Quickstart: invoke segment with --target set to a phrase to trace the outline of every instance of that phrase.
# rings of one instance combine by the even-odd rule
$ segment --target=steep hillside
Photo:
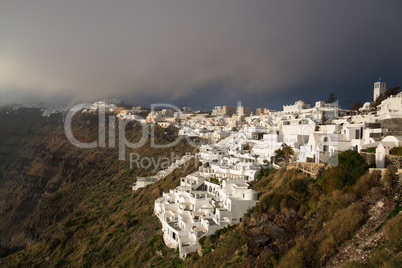
[[[263,171],[265,175],[252,187],[260,193],[259,204],[248,212],[241,224],[219,231],[213,236],[201,239],[203,258],[194,253],[181,264],[187,267],[319,267],[367,267],[401,267],[402,261],[401,245],[402,241],[402,221],[401,206],[394,198],[397,190],[388,182],[396,182],[397,178],[392,176],[393,170],[382,178],[375,172],[370,174],[366,173],[366,166],[357,153],[345,151],[340,158],[340,165],[327,171],[320,180],[315,181],[293,170]],[[350,164],[352,168],[345,169]]]
[[[43,263],[49,262],[50,253],[54,252],[56,256],[51,257],[50,263],[54,265],[58,259],[66,259],[78,263],[85,262],[85,250],[78,247],[86,233],[88,239],[110,234],[99,242],[103,244],[116,238],[115,234],[118,233],[125,237],[127,243],[138,243],[146,241],[156,234],[155,219],[150,219],[154,199],[164,190],[174,187],[178,178],[183,175],[178,171],[173,173],[154,188],[137,191],[134,196],[130,187],[136,176],[152,175],[153,167],[145,169],[130,168],[129,161],[119,161],[117,148],[80,149],[75,147],[65,138],[62,115],[56,115],[50,118],[41,117],[37,109],[23,109],[18,111],[2,110],[0,116],[1,136],[0,153],[2,157],[1,166],[0,210],[1,216],[1,254],[3,264],[9,260],[16,264],[14,256],[8,260],[7,255],[25,248],[30,248],[20,253],[26,257],[28,262]],[[127,157],[130,152],[135,152],[142,156],[170,156],[172,152],[178,157],[195,149],[183,141],[166,149],[151,148],[149,139],[143,147],[133,150],[127,150]],[[89,142],[97,139],[98,124],[96,115],[81,114],[74,118],[74,132],[79,136],[87,135]],[[157,143],[169,143],[177,136],[173,129],[164,130],[157,127],[155,134]],[[138,141],[141,135],[139,125],[129,124],[126,133],[127,139],[132,142]],[[68,258],[56,254],[58,247]],[[138,228],[138,235],[126,231]],[[65,251],[68,246],[72,247],[70,254]],[[46,258],[37,258],[41,253],[45,254]],[[31,254],[36,248],[39,255]],[[84,227],[94,228],[92,233]],[[104,259],[112,262],[113,257]]]
[[[241,224],[219,231],[213,236],[201,239],[203,258],[194,253],[182,263],[183,266],[198,267],[337,267],[343,265],[347,267],[401,267],[402,261],[401,245],[402,237],[402,221],[401,206],[394,198],[396,189],[388,183],[393,180],[394,186],[397,178],[393,177],[391,171],[382,179],[378,173],[366,173],[366,166],[357,153],[345,151],[340,158],[340,165],[327,171],[322,178],[316,181],[292,170],[264,171],[265,175],[252,187],[260,193],[259,204],[248,212]]]
[[[5,159],[1,163],[1,232],[2,264],[6,267],[30,266],[39,267],[220,267],[336,267],[402,267],[402,218],[399,191],[395,170],[390,169],[382,178],[377,172],[368,173],[368,167],[360,155],[350,151],[340,154],[338,167],[328,169],[319,180],[314,180],[294,170],[281,170],[262,169],[258,181],[251,186],[259,193],[259,204],[249,210],[240,224],[220,230],[215,234],[201,239],[199,253],[192,254],[184,261],[177,258],[178,254],[164,245],[159,221],[153,214],[154,200],[179,184],[179,178],[194,171],[194,163],[188,168],[182,167],[156,183],[133,193],[130,187],[136,176],[150,175],[153,171],[142,169],[130,169],[128,161],[117,160],[117,148],[77,149],[65,139],[61,115],[43,119],[36,110],[25,110],[10,114],[2,110],[0,155]],[[90,142],[97,139],[97,115],[81,114],[74,119],[76,138],[87,136]],[[179,155],[195,150],[183,141],[173,147],[162,149],[151,148],[149,141],[142,147],[128,152],[135,152],[143,156],[168,156],[173,152]],[[177,136],[173,129],[156,129],[157,143],[170,142]],[[139,125],[128,125],[127,138],[134,143],[141,135]]]

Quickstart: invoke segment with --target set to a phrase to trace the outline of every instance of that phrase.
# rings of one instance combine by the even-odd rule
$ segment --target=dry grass
[[[390,245],[394,247],[399,251],[401,251],[402,249],[402,215],[400,212],[397,216],[390,220],[384,225],[383,230],[385,236]]]

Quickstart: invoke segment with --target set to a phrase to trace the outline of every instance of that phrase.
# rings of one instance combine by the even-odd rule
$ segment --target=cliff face
[[[289,237],[293,235],[295,224],[298,218],[296,212],[293,210],[283,214],[277,214],[276,216],[265,213],[261,214],[257,213],[253,214],[247,227],[247,244],[250,254],[256,257],[260,256],[269,255],[273,256],[281,252],[285,252],[289,246],[287,242]]]
[[[131,185],[137,175],[145,176],[152,173],[151,169],[142,169],[130,168],[129,161],[119,161],[117,148],[106,148],[80,149],[73,146],[64,136],[63,115],[59,114],[54,115],[49,118],[42,117],[40,112],[35,109],[22,109],[15,111],[5,109],[0,111],[0,155],[1,159],[0,168],[0,212],[1,258],[5,257],[10,254],[29,247],[47,239],[54,237],[58,224],[63,222],[67,219],[85,215],[89,211],[104,206],[107,202],[132,194]],[[74,119],[76,128],[73,132],[87,136],[91,141],[97,139],[98,124],[96,115],[81,115]],[[156,149],[150,148],[149,141],[142,147],[134,151],[142,156],[159,155],[170,156],[171,151],[180,156],[195,149],[180,141],[176,146],[166,149]],[[158,142],[166,143],[175,138],[175,130],[163,130],[157,128],[155,133]],[[137,125],[128,125],[126,136],[133,142],[139,139],[141,134]],[[149,200],[151,207],[154,200]],[[132,151],[127,150],[127,155]]]
[[[361,173],[356,181],[344,185],[340,179],[356,175],[341,167],[327,170],[321,179],[315,180],[293,170],[263,170],[265,175],[251,186],[259,193],[259,204],[247,212],[240,224],[223,229],[201,241],[202,258],[195,253],[182,262],[176,253],[164,245],[160,222],[153,214],[154,200],[178,185],[180,178],[194,171],[194,162],[190,167],[178,169],[165,178],[151,185],[133,192],[130,187],[136,176],[152,175],[151,169],[130,169],[128,161],[118,161],[118,152],[116,148],[77,149],[65,139],[61,115],[44,119],[36,110],[24,110],[12,114],[0,110],[0,199],[1,263],[7,266],[102,267],[124,266],[139,267],[161,266],[168,267],[186,266],[193,267],[334,267],[348,261],[357,261],[351,267],[377,264],[398,267],[402,265],[399,227],[402,223],[401,207],[396,198],[400,190],[391,188],[377,173],[367,174]],[[153,149],[148,142],[142,147],[128,152],[135,152],[142,156],[169,156],[173,152],[178,155],[195,150],[183,141],[173,147],[162,149]],[[97,140],[97,123],[95,115],[81,115],[76,118],[76,134],[88,137],[89,141]],[[156,129],[157,143],[170,142],[176,137],[173,130]],[[137,125],[127,126],[127,138],[134,143],[141,134]],[[397,179],[387,175],[386,180]],[[357,259],[363,254],[365,260]]]
[[[392,239],[401,241],[401,234],[399,230],[394,229],[396,224],[402,223],[401,207],[398,201],[399,189],[385,189],[383,179],[378,173],[362,174],[355,184],[344,187],[327,188],[323,179],[313,180],[293,170],[278,170],[262,178],[251,187],[258,191],[260,196],[258,205],[248,211],[241,223],[228,231],[219,233],[200,241],[203,257],[191,256],[184,261],[184,266],[197,267],[215,266],[224,267],[339,267],[344,263],[348,267],[375,267],[380,266],[399,267],[402,263],[400,244],[393,244]],[[328,170],[330,176],[341,177],[343,167]],[[390,229],[395,230],[391,236],[386,234]],[[389,238],[394,235],[398,238]]]
[[[52,183],[52,178],[61,173],[59,167],[49,162],[50,149],[47,132],[51,129],[54,131],[60,123],[60,118],[56,117],[48,118],[41,117],[40,111],[33,109],[22,109],[18,111],[4,109],[0,111],[0,134],[1,138],[0,147],[1,162],[0,167],[1,195],[0,193],[1,242],[2,256],[23,248],[31,244],[37,240],[40,235],[31,227],[36,225],[32,218],[45,195],[48,187],[50,190]],[[42,218],[42,224],[47,226],[52,222],[59,219],[60,217],[55,216],[51,218]]]

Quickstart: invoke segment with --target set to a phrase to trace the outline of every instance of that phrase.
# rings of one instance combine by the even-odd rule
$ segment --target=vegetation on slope
[[[4,138],[0,145],[2,154],[9,156],[2,168],[1,206],[2,210],[2,230],[11,230],[20,236],[26,248],[2,258],[2,264],[6,266],[86,267],[121,266],[142,267],[146,266],[169,267],[226,267],[316,267],[329,265],[346,242],[353,240],[355,235],[370,218],[370,208],[380,200],[390,210],[388,219],[384,217],[374,232],[383,232],[385,238],[369,249],[371,258],[364,261],[365,265],[376,266],[401,266],[401,223],[400,208],[393,199],[394,176],[391,168],[382,181],[378,173],[367,173],[367,166],[356,152],[344,152],[339,156],[339,166],[331,168],[318,180],[314,180],[294,170],[279,170],[263,169],[252,187],[259,193],[259,204],[247,212],[240,224],[219,230],[216,234],[200,239],[202,258],[196,252],[183,261],[179,260],[177,253],[164,245],[159,221],[152,213],[155,199],[179,184],[179,178],[193,171],[189,168],[184,172],[177,170],[163,180],[133,193],[129,187],[136,176],[151,175],[151,170],[128,169],[126,162],[117,161],[117,148],[108,148],[83,150],[73,147],[65,140],[59,119],[39,119],[32,115],[37,128],[26,128],[26,132],[20,132],[16,129],[1,129]],[[88,115],[80,115],[75,133],[88,136],[92,140],[97,139],[96,119]],[[146,156],[165,156],[172,151],[182,155],[191,148],[181,142],[167,151],[152,149],[148,143],[134,152]],[[175,136],[157,128],[158,143],[169,142]],[[127,138],[134,143],[139,137],[137,125],[128,126]],[[363,262],[346,262],[345,267],[361,267]],[[12,220],[16,217],[20,217],[19,223]],[[23,213],[29,215],[21,219]]]
[[[230,228],[229,232],[223,231],[200,241],[205,255],[201,258],[194,254],[182,262],[183,266],[200,267],[211,266],[224,267],[228,266],[245,267],[319,267],[328,265],[330,261],[340,249],[344,243],[352,239],[357,231],[362,227],[370,216],[368,211],[370,206],[381,200],[391,209],[396,204],[386,191],[378,173],[366,173],[368,167],[357,153],[349,151],[340,154],[339,165],[328,170],[321,179],[316,181],[301,174],[294,170],[262,170],[268,176],[262,176],[252,187],[259,192],[260,196],[258,205],[248,211],[242,223]],[[372,251],[372,259],[378,258],[377,248],[386,248],[382,254],[382,263],[393,266],[402,264],[399,245],[400,241],[399,227],[395,221],[399,220],[399,216],[394,220],[385,222],[384,227],[386,240],[367,250]],[[378,226],[376,232],[382,232],[382,226]]]
[[[150,263],[172,262],[177,254],[164,246],[158,220],[152,213],[154,201],[161,193],[177,186],[180,177],[194,171],[194,162],[189,168],[182,167],[154,185],[139,190],[133,193],[131,186],[137,176],[152,175],[152,168],[144,169],[130,168],[128,161],[119,161],[117,148],[78,149],[70,144],[65,138],[62,122],[57,119],[53,124],[34,111],[20,111],[15,114],[16,119],[36,121],[25,132],[18,130],[18,125],[7,122],[1,125],[1,132],[6,134],[13,131],[13,135],[3,135],[1,151],[8,156],[2,172],[1,204],[2,264],[9,266],[77,266],[138,264],[144,266]],[[161,149],[151,148],[149,140],[143,147],[126,152],[135,152],[143,156],[169,156],[173,152],[177,157],[195,149],[183,141],[172,147]],[[75,120],[74,134],[87,135],[91,141],[97,139],[97,115],[79,114]],[[174,130],[155,128],[156,143],[169,143],[175,138]],[[140,136],[138,124],[129,124],[125,136],[134,143]],[[3,123],[10,118],[5,112],[2,116]],[[20,250],[14,254],[8,254]]]

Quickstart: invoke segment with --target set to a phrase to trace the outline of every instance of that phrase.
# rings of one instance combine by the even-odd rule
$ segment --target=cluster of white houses
[[[342,109],[335,103],[316,102],[314,108],[300,99],[293,105],[283,106],[283,111],[275,111],[261,108],[257,109],[257,114],[252,114],[251,109],[240,105],[236,108],[229,106],[216,106],[212,112],[212,116],[193,112],[189,109],[184,109],[180,119],[173,111],[165,110],[147,116],[147,120],[157,124],[159,122],[168,122],[180,128],[179,134],[209,140],[208,144],[202,145],[196,157],[202,164],[198,171],[181,179],[180,186],[159,198],[155,202],[154,212],[161,221],[164,240],[167,246],[179,249],[181,259],[197,250],[199,238],[213,234],[217,230],[231,224],[240,223],[246,210],[258,203],[258,193],[249,188],[249,182],[255,180],[262,164],[272,161],[276,150],[290,145],[294,151],[291,161],[318,163],[326,162],[330,156],[346,150],[364,151],[369,148],[376,148],[376,168],[383,168],[385,164],[385,157],[393,147],[402,147],[402,135],[385,135],[388,130],[380,126],[383,119],[402,119],[402,92],[385,100],[378,106],[378,113],[366,111],[366,103],[358,114]],[[374,84],[374,99],[385,92],[385,83],[381,81]],[[140,178],[137,184],[150,179],[145,185],[153,182],[159,178]]]
[[[181,184],[177,187],[156,200],[154,211],[157,216],[161,221],[164,241],[167,246],[173,248],[179,248],[179,253],[181,258],[185,258],[188,253],[195,252],[199,246],[198,242],[201,237],[214,234],[217,230],[225,227],[229,225],[241,222],[244,214],[248,208],[255,206],[258,202],[258,196],[257,192],[249,188],[248,180],[242,179],[239,175],[235,180],[234,178],[210,180],[211,173],[200,171],[181,179]]]

